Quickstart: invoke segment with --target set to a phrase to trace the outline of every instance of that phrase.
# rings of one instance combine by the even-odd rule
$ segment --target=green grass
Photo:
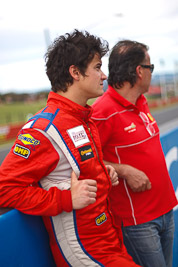
[[[46,106],[46,100],[41,101],[32,102],[24,103],[23,102],[4,104],[0,104],[0,125],[22,122],[26,122],[28,120],[29,116],[33,115],[38,111],[44,107]],[[96,98],[95,98],[88,100],[87,104],[92,105],[96,100]],[[164,108],[165,106],[158,105],[158,107],[152,108],[150,108],[152,112],[152,110]],[[168,103],[166,106],[173,105]],[[177,106],[177,101],[176,104]]]
[[[15,123],[20,122],[26,122],[28,117],[30,114],[34,115],[35,113],[41,109],[46,106],[46,100],[39,102],[23,103],[23,102],[4,104],[0,104],[0,125],[7,124]],[[93,99],[91,99],[87,102],[90,106],[96,99],[97,98]]]
[[[0,125],[5,124],[21,122],[25,122],[30,114],[35,114],[36,112],[46,106],[46,102],[44,101],[41,102],[25,103],[20,102],[18,103],[0,104]]]
[[[98,98],[91,98],[93,99],[89,99],[87,103],[88,105],[92,105],[96,100]]]

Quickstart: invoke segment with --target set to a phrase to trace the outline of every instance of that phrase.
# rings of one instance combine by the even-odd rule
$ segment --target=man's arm
[[[33,215],[46,216],[54,216],[64,211],[69,212],[73,209],[82,208],[94,202],[96,197],[96,181],[92,180],[78,181],[72,181],[71,190],[60,190],[54,186],[46,190],[38,186],[38,184],[42,178],[46,176],[55,169],[59,161],[60,161],[59,156],[50,142],[46,137],[39,132],[32,129],[27,131],[36,139],[41,142],[33,149],[20,142],[18,137],[13,147],[0,167],[0,207],[9,208],[15,208],[24,213]],[[21,149],[28,149],[29,154],[28,158],[22,157],[19,151],[18,155],[14,150],[16,144],[18,144]]]
[[[151,189],[151,184],[149,180],[149,179],[145,173],[129,165],[125,164],[118,164],[106,161],[103,162],[107,165],[108,164],[114,167],[117,173],[119,178],[125,179],[127,183],[134,193],[135,192],[139,192]]]

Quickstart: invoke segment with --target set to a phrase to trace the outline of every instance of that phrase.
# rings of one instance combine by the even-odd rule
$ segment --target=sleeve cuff
[[[72,203],[71,190],[63,190],[62,189],[61,194],[62,210],[66,212],[71,212],[73,208],[72,205]]]

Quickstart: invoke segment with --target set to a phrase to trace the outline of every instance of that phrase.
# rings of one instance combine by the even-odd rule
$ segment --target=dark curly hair
[[[74,64],[79,70],[82,75],[85,76],[85,72],[89,63],[91,62],[97,52],[101,58],[107,53],[109,49],[108,46],[108,42],[103,40],[102,39],[89,34],[87,31],[81,32],[75,29],[72,34],[67,33],[54,40],[53,44],[49,46],[46,55],[45,53],[46,69],[46,73],[50,81],[52,86],[52,90],[55,92],[60,91],[66,92],[69,85],[73,85],[73,79],[69,72],[69,67]]]
[[[112,86],[115,86],[117,89],[122,88],[124,82],[126,81],[130,83],[132,87],[133,87],[136,82],[137,77],[136,74],[136,67],[142,63],[144,63],[143,62],[145,58],[145,52],[148,51],[149,47],[142,43],[137,42],[135,41],[127,40],[123,40],[121,41],[120,41],[115,45],[111,51],[109,58],[109,69],[108,84]]]

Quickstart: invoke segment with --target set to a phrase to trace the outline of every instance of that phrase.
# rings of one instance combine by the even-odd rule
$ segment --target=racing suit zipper
[[[108,173],[106,173],[106,171],[104,167],[103,166],[103,165],[100,160],[97,148],[95,144],[94,138],[93,137],[89,126],[87,122],[86,124],[88,129],[92,140],[94,145],[97,157],[99,162],[107,176],[108,178]]]
[[[92,140],[94,145],[97,156],[98,160],[100,163],[102,165],[100,161],[98,152],[93,138],[90,128],[87,122],[86,124],[88,129]]]
[[[99,162],[107,176],[108,178],[108,172],[107,174],[105,169],[106,168],[104,168],[102,163],[101,162],[99,158],[99,156],[97,148],[95,144],[94,138],[93,137],[89,126],[87,122],[86,124],[88,129],[92,140],[94,145],[97,157]],[[109,207],[110,205],[109,200],[108,202],[108,198],[107,196],[108,210],[108,211],[111,217],[112,222],[113,221],[113,217]],[[122,242],[119,237],[119,244],[121,249],[122,243]]]

